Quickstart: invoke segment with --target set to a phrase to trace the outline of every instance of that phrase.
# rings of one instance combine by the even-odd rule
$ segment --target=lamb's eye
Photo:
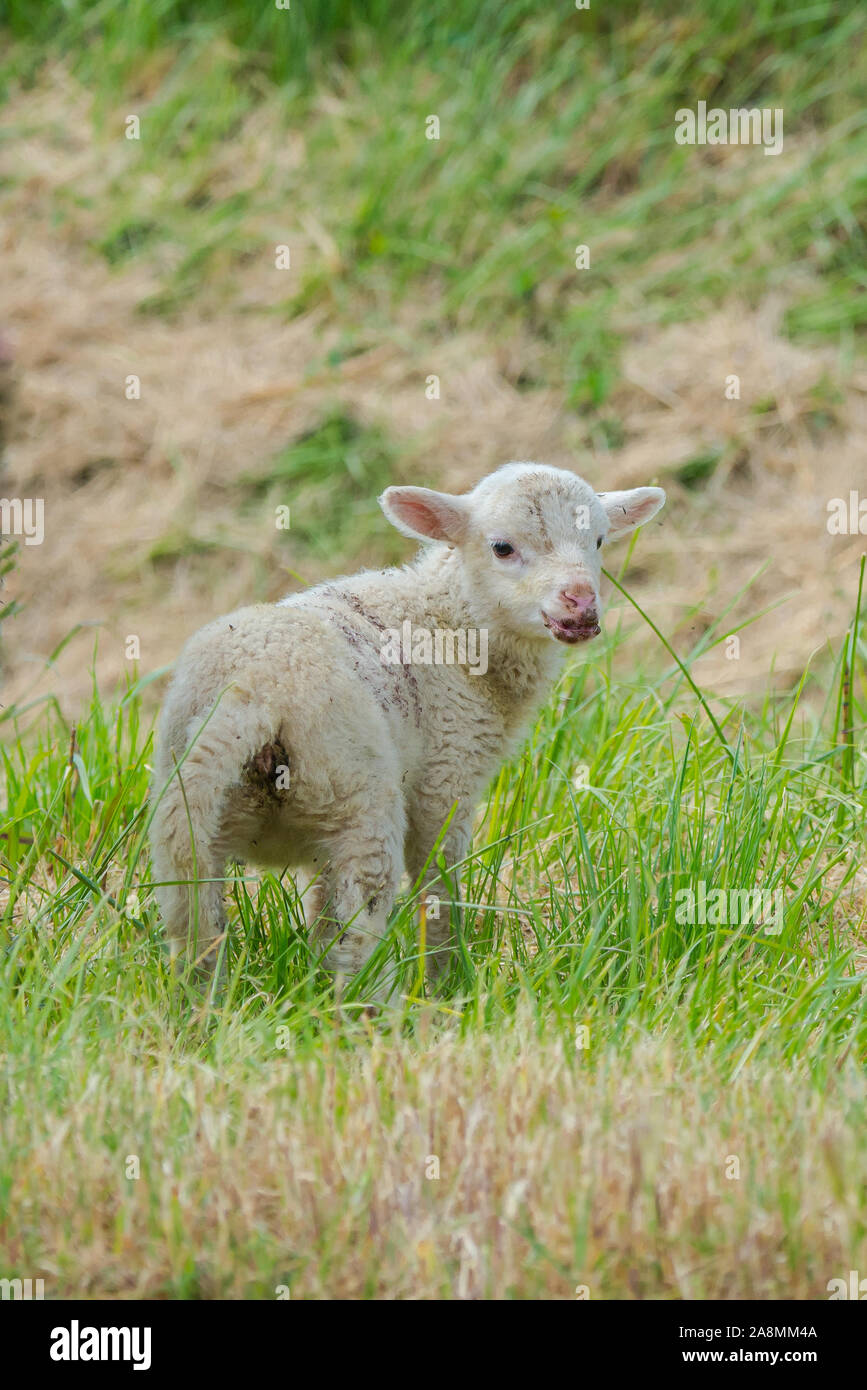
[[[508,541],[494,541],[491,547],[495,555],[501,558],[506,558],[514,553],[514,548]]]
[[[603,541],[603,536],[598,536],[596,543],[596,547],[597,549],[601,548]]]

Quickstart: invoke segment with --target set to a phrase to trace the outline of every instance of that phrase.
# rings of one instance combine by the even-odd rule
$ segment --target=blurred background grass
[[[231,142],[263,96],[278,94],[286,121],[272,132],[275,148],[293,120],[309,122],[306,167],[310,191],[338,214],[328,229],[338,247],[339,265],[309,272],[281,309],[289,313],[356,287],[370,300],[393,299],[435,279],[445,315],[489,327],[537,313],[543,339],[564,349],[560,377],[576,404],[604,402],[617,371],[617,300],[640,294],[651,323],[698,314],[734,285],[743,293],[763,291],[803,256],[823,278],[822,287],[792,308],[792,331],[832,334],[865,324],[863,6],[830,0],[795,9],[777,0],[748,6],[737,0],[715,6],[650,3],[639,14],[536,4],[296,4],[289,12],[234,3],[64,4],[61,12],[14,0],[0,8],[14,40],[3,61],[3,83],[36,82],[54,53],[65,57],[96,99],[97,124],[108,122],[121,98],[137,97],[147,110],[147,132],[130,167],[114,181],[98,248],[110,265],[176,248],[166,288],[169,303],[199,290],[211,271],[225,273],[261,249],[254,213],[291,190],[254,167],[228,198],[213,188],[215,145]],[[775,159],[738,161],[738,179],[717,178],[732,151],[712,146],[701,151],[710,168],[673,140],[673,111],[700,99],[723,106],[781,106],[789,140],[834,129],[796,173]],[[606,260],[602,282],[585,287],[578,306],[560,292],[573,279],[572,240],[577,227]],[[437,112],[443,129],[439,161],[419,141],[427,112]],[[326,121],[318,119],[324,91],[335,92]],[[689,243],[694,253],[685,267],[676,252]],[[821,182],[834,169],[833,197]],[[725,207],[726,237],[716,224]]]
[[[5,224],[0,331],[11,345],[0,368],[0,427],[7,440],[2,487],[17,496],[45,492],[64,521],[37,555],[25,552],[17,596],[31,608],[29,660],[46,656],[75,618],[110,625],[120,606],[139,633],[156,607],[162,619],[147,636],[155,664],[211,612],[356,564],[392,560],[406,551],[387,533],[374,500],[384,481],[410,479],[460,488],[513,455],[575,467],[603,485],[660,480],[671,492],[668,541],[651,554],[661,614],[686,634],[709,620],[758,569],[757,607],[785,598],[807,570],[817,578],[808,610],[756,630],[752,660],[713,671],[739,695],[767,680],[770,639],[782,641],[780,669],[795,679],[808,653],[849,620],[857,555],[825,534],[825,500],[856,485],[865,400],[867,162],[863,5],[830,0],[795,8],[777,1],[591,8],[531,3],[292,4],[68,3],[52,8],[11,0],[1,5],[4,127],[0,140],[0,198]],[[782,108],[786,146],[778,158],[749,146],[679,146],[674,139],[675,110],[697,104]],[[88,689],[81,662],[54,674],[80,699]],[[100,673],[118,679],[124,670],[120,630]],[[130,372],[142,379],[142,399],[131,406],[122,389]],[[677,560],[683,542],[701,552],[710,531],[714,545],[687,566]],[[292,505],[292,530],[275,531],[274,506]],[[723,398],[729,373],[741,375],[741,400]],[[291,269],[275,270],[276,246],[290,247]],[[19,659],[8,644],[5,671],[15,686]],[[575,269],[576,245],[590,247],[590,269]],[[439,401],[424,396],[431,372],[442,381]],[[123,138],[130,114],[141,121],[141,139]],[[439,119],[440,139],[424,138],[429,115]],[[87,562],[69,536],[87,534]]]

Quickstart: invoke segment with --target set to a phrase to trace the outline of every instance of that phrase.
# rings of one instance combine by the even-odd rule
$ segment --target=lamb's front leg
[[[329,839],[322,847],[328,863],[315,888],[320,907],[314,938],[320,950],[328,949],[322,964],[337,977],[338,994],[342,992],[346,980],[360,972],[387,933],[390,913],[396,896],[403,868],[403,822],[396,815],[393,820],[378,825],[370,822]],[[386,964],[375,982],[364,991],[364,998],[373,1003],[385,1003],[394,988],[394,969]]]
[[[447,973],[453,958],[454,944],[452,929],[452,913],[459,914],[461,909],[456,901],[462,870],[456,869],[449,884],[437,867],[436,861],[442,856],[447,871],[462,862],[468,854],[471,842],[471,813],[458,804],[444,833],[442,829],[450,814],[450,808],[434,810],[430,804],[416,812],[411,818],[406,847],[407,868],[414,884],[428,863],[422,886],[421,899],[425,912],[426,977],[435,988]],[[431,853],[439,841],[436,854]]]

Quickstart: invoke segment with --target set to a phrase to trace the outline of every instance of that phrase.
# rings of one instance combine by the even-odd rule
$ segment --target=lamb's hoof
[[[335,976],[335,992],[339,1017],[346,1022],[366,1021],[390,1024],[403,1017],[403,1000],[395,992],[395,982],[392,978],[381,981],[370,987],[361,989],[361,997],[347,1001],[344,996],[348,978],[340,973]]]
[[[186,986],[209,1004],[218,1003],[225,989],[227,977],[225,958],[220,951],[221,942],[215,947],[210,949],[195,959],[191,959],[189,954],[172,944],[170,948],[170,958],[171,974],[175,982]]]

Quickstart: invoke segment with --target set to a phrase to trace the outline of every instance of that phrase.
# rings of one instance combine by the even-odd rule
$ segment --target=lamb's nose
[[[582,615],[587,614],[596,607],[596,597],[592,588],[583,586],[576,586],[574,591],[562,590],[560,596],[565,603],[576,610],[577,614]]]

